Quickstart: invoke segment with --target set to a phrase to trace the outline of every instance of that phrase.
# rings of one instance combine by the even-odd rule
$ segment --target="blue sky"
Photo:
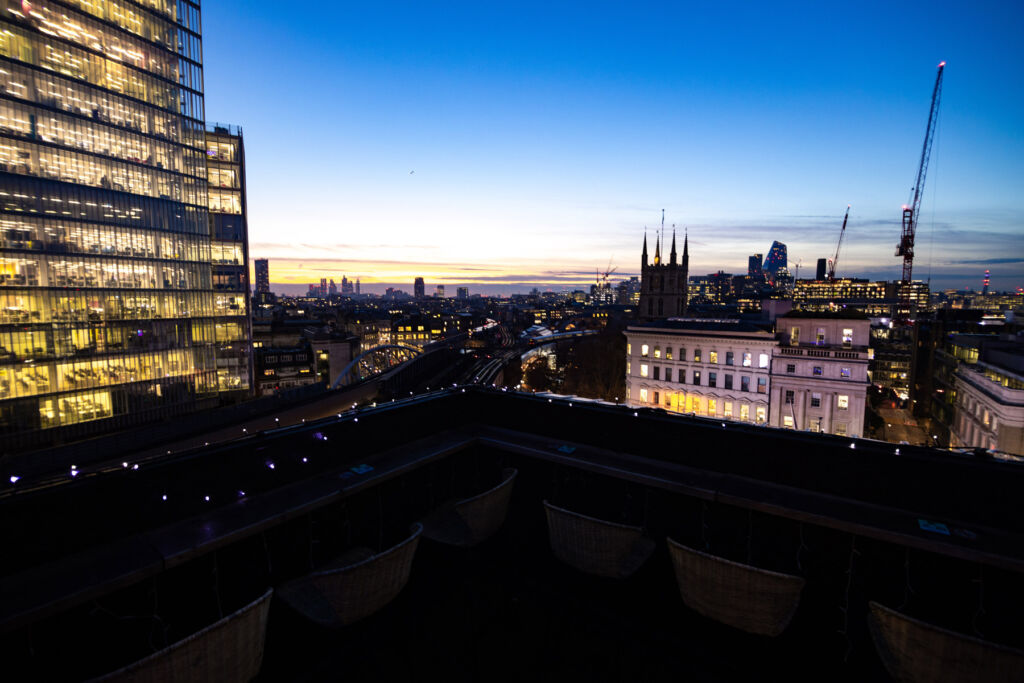
[[[594,269],[612,261],[623,275],[637,272],[644,226],[654,230],[664,207],[667,222],[690,230],[691,274],[744,271],[749,253],[766,252],[773,238],[788,243],[791,261],[809,274],[817,257],[832,256],[845,206],[853,204],[838,274],[898,278],[901,262],[893,255],[922,143],[936,64],[947,60],[940,120],[918,230],[915,276],[941,287],[980,286],[981,272],[990,267],[997,290],[1024,286],[1021,191],[1024,186],[1024,51],[1016,34],[1024,23],[1024,5],[1013,3],[846,4],[717,3],[712,7],[668,7],[669,3],[306,3],[208,1],[203,8],[207,119],[243,125],[246,141],[251,255],[271,258],[272,282],[289,284],[359,275],[365,283],[398,283],[409,288],[415,274],[432,283],[469,284],[474,291],[505,291],[546,284],[559,288],[592,281]]]

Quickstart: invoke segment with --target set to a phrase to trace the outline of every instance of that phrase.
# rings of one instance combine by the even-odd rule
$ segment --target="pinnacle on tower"
[[[676,244],[676,239],[674,225],[673,226],[673,230],[672,243],[670,257],[670,263],[675,266],[677,261]]]
[[[645,227],[644,239],[643,243],[642,256],[642,266],[646,267],[648,263],[647,236],[646,238],[646,229]]]
[[[656,239],[656,249],[654,259],[654,265],[660,265],[661,261],[660,254],[660,246],[661,240],[660,235]]]

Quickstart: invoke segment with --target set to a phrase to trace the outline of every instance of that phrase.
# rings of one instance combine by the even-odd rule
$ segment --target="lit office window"
[[[848,409],[849,403],[849,399],[848,395],[837,395],[837,405],[838,409],[843,410]]]
[[[718,352],[716,351],[710,351],[709,354],[709,362],[713,364],[717,364],[718,362]]]
[[[743,367],[751,367],[752,363],[752,352],[743,352],[743,358],[742,363]]]
[[[647,344],[643,344],[642,346],[641,344],[641,356],[644,357],[648,357],[649,353],[649,347]]]
[[[649,366],[646,364],[640,364],[640,377],[644,378],[648,377],[649,371]]]

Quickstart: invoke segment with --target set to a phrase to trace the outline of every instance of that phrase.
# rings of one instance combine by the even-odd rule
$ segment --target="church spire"
[[[676,265],[677,261],[676,242],[675,227],[673,224],[673,232],[671,250],[670,257],[670,261],[671,265]]]
[[[654,259],[654,265],[660,265],[661,261],[660,254],[660,246],[661,240],[660,235],[656,239],[656,249]]]
[[[647,242],[646,229],[645,229],[643,245],[642,254],[642,266],[645,267],[648,265],[648,257]]]

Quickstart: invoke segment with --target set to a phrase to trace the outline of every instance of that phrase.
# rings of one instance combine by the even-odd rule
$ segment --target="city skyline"
[[[1011,289],[1024,283],[1024,249],[1017,238],[1023,214],[1014,201],[1022,183],[1020,117],[1024,98],[1014,66],[1023,54],[1010,29],[1022,22],[1019,6],[864,7],[853,15],[838,9],[752,6],[739,14],[710,9],[684,14],[647,5],[632,9],[442,7],[330,7],[317,27],[268,3],[222,2],[204,8],[205,33],[214,36],[207,56],[208,120],[244,120],[254,168],[249,170],[252,256],[273,259],[276,283],[299,285],[341,273],[360,273],[369,292],[378,283],[410,282],[416,274],[444,284],[580,286],[611,259],[621,272],[635,273],[645,224],[652,235],[664,208],[668,224],[690,229],[693,272],[744,272],[747,255],[781,240],[809,274],[818,258],[832,256],[846,204],[853,204],[838,275],[894,280],[901,273],[895,247],[924,132],[937,62],[948,61],[939,125],[920,218],[915,276],[937,288],[979,286],[984,269],[991,269],[994,289]],[[239,49],[245,35],[273,33],[280,49],[257,53]],[[895,41],[892,26],[915,26]],[[267,105],[250,111],[253,98]]]

